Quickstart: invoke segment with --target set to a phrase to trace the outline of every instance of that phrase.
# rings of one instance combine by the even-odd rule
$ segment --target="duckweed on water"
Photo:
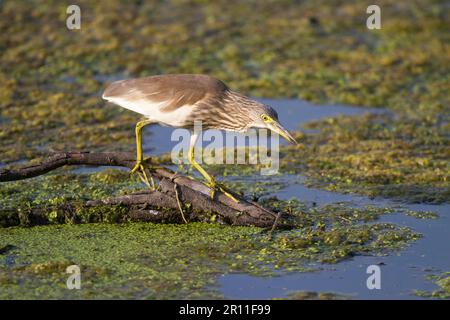
[[[112,169],[107,169],[96,173],[90,174],[75,174],[62,170],[53,174],[49,174],[35,178],[26,180],[0,184],[0,208],[11,208],[29,206],[54,205],[66,202],[81,200],[98,199],[110,197],[139,190],[143,188],[136,175],[130,175],[129,171]]]
[[[289,271],[306,271],[312,269],[307,263],[318,261],[333,263],[360,254],[383,254],[400,248],[419,236],[407,228],[401,228],[388,224],[376,224],[346,227],[307,227],[294,231],[278,233],[272,242],[261,229],[248,227],[235,227],[193,223],[185,225],[158,225],[147,223],[129,223],[125,224],[100,224],[45,226],[26,228],[7,228],[0,231],[0,247],[10,246],[0,257],[0,283],[2,287],[0,298],[138,298],[202,298],[221,297],[215,286],[215,279],[220,274],[231,272],[244,272],[256,275],[275,275],[274,268]],[[82,290],[67,290],[65,267],[74,264],[80,265],[82,275]]]

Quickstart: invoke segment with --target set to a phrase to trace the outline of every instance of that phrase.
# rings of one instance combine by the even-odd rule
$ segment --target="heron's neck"
[[[248,110],[250,110],[250,106],[256,102],[243,95],[233,91],[227,90],[224,95],[222,101],[222,111],[221,116],[216,118],[217,126],[224,130],[239,131],[245,131],[248,127],[251,121],[251,118]]]
[[[257,102],[237,92],[229,90],[230,91],[227,91],[225,99],[229,104],[234,106],[238,108],[243,108],[250,107],[256,103]]]

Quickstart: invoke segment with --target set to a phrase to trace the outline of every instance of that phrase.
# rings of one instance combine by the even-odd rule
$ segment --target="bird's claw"
[[[207,182],[206,185],[211,188],[211,194],[210,192],[211,199],[214,199],[215,192],[218,190],[219,191],[235,202],[239,204],[239,200],[234,197],[227,189],[224,185],[217,182],[213,179],[210,180],[212,181]]]
[[[153,179],[154,178],[150,176],[150,182],[145,171],[145,167],[143,163],[139,161],[138,161],[131,171],[131,174],[133,174],[137,172],[140,178],[152,191],[156,190],[155,184]],[[138,170],[142,172],[141,173],[139,172],[138,171]]]
[[[137,162],[135,166],[134,166],[132,170],[131,168],[131,174],[134,174],[136,171],[141,169],[141,171],[143,166],[141,162]]]

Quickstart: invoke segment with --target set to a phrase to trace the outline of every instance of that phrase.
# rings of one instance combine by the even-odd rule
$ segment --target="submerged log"
[[[159,180],[159,187],[155,191],[149,190],[116,197],[98,200],[91,200],[82,204],[82,208],[86,209],[98,207],[119,206],[126,209],[123,219],[134,221],[145,221],[175,223],[191,221],[215,221],[232,225],[266,227],[273,228],[276,221],[277,225],[285,215],[279,214],[262,207],[256,203],[234,195],[240,202],[236,202],[217,190],[213,200],[210,196],[211,189],[202,183],[188,177],[179,175],[168,169],[160,166],[146,171],[148,175]],[[119,153],[64,152],[52,155],[39,164],[24,167],[17,169],[8,169],[0,170],[0,182],[12,181],[31,178],[47,173],[60,167],[72,165],[105,166],[114,166],[132,168],[135,164],[135,156],[131,153]],[[31,208],[31,216],[36,215],[36,221],[45,222],[45,216],[40,208]],[[76,211],[70,203],[61,209],[66,212]],[[151,159],[146,159],[146,164],[151,165]],[[286,227],[287,223],[279,223]],[[77,219],[75,214],[73,219]]]

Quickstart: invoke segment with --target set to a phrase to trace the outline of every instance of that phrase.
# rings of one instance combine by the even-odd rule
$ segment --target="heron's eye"
[[[261,117],[264,122],[271,122],[273,121],[272,118],[265,114],[262,114]]]

